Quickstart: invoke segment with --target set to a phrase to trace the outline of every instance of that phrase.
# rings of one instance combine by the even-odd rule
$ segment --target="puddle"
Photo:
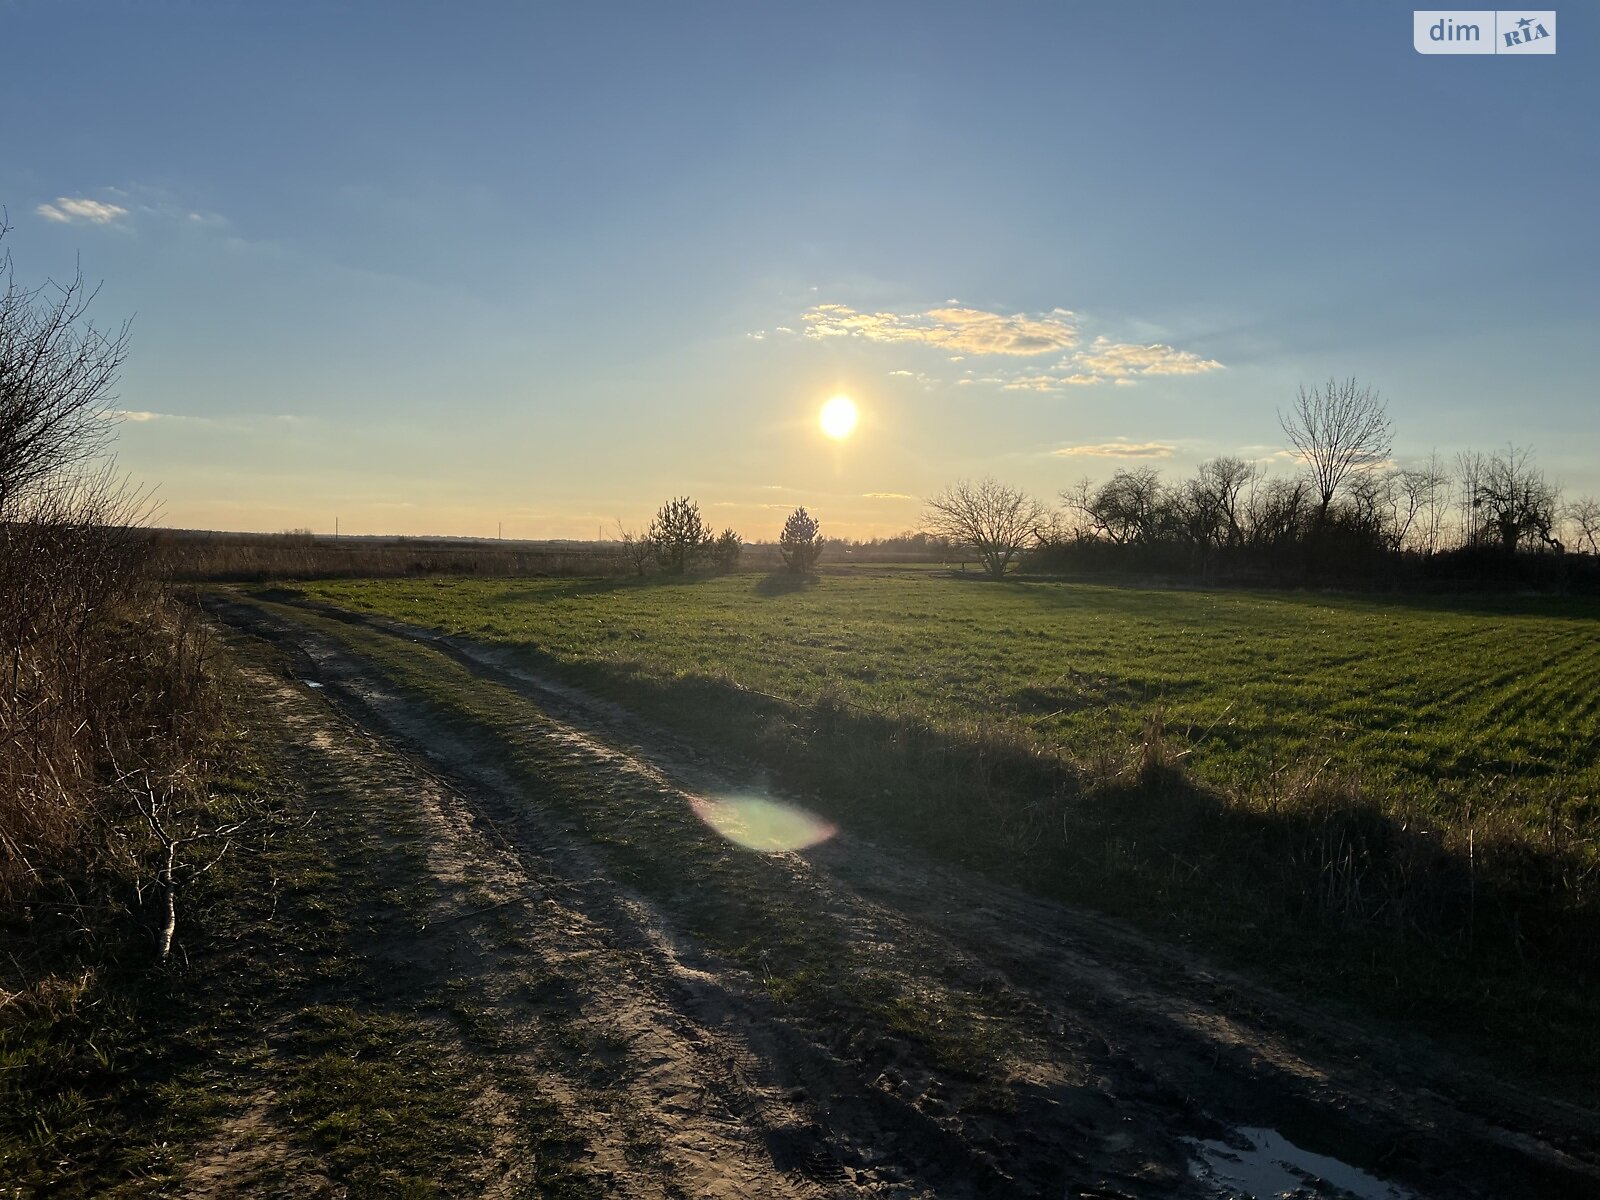
[[[307,679],[302,680],[309,687],[315,689],[322,689],[324,685],[322,683]]]
[[[1206,1140],[1190,1142],[1195,1156],[1190,1168],[1192,1176],[1213,1189],[1212,1195],[1229,1200],[1350,1200],[1417,1200],[1414,1192],[1381,1179],[1337,1159],[1305,1151],[1274,1130],[1261,1127],[1240,1127],[1235,1131],[1237,1144]]]
[[[831,838],[837,830],[832,824],[796,806],[754,794],[737,794],[715,797],[695,796],[691,801],[696,814],[710,827],[727,839],[744,848],[768,853],[804,849]]]

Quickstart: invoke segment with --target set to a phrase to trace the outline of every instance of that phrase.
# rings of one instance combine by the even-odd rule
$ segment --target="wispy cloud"
[[[908,494],[893,492],[870,492],[863,494],[863,498],[871,500],[913,500],[917,498]]]
[[[1097,337],[1091,347],[1072,355],[1068,364],[1098,379],[1119,379],[1149,375],[1193,375],[1223,368],[1221,363],[1165,344],[1150,344],[1114,343],[1103,337]]]
[[[109,224],[126,215],[129,210],[118,205],[81,197],[58,197],[54,203],[40,203],[35,210],[36,214],[50,221],[61,223],[71,223],[79,221],[102,225]]]
[[[1047,374],[1036,374],[1019,376],[998,381],[1005,390],[1026,390],[1048,392],[1059,390],[1064,383],[1059,377]]]
[[[1064,447],[1051,451],[1053,455],[1067,457],[1099,457],[1133,459],[1168,458],[1175,452],[1176,447],[1169,444],[1155,442],[1135,443],[1119,440],[1114,442]]]
[[[986,360],[986,370],[972,378],[952,381],[957,384],[976,382],[1012,391],[1061,393],[1071,388],[1110,384],[1129,388],[1144,378],[1199,375],[1224,368],[1220,361],[1164,343],[1121,342],[1100,334],[1087,346],[1080,345],[1080,318],[1064,307],[1036,313],[1005,313],[988,311],[948,301],[943,305],[912,312],[863,312],[842,303],[819,303],[803,311],[801,333],[811,340],[853,339],[899,347],[920,346],[942,352],[952,364],[970,357]],[[940,382],[902,362],[887,373],[892,377],[913,378],[928,387]],[[1046,355],[1058,356],[1049,364],[1008,365],[1006,358],[1035,358]],[[770,335],[763,329],[746,335],[761,341]],[[787,327],[777,326],[777,332],[793,332]]]
[[[224,431],[259,432],[275,428],[292,429],[306,425],[314,419],[296,414],[245,413],[222,416],[212,416],[166,413],[157,411],[110,409],[102,413],[105,419],[111,421],[137,423],[161,422],[182,423],[188,426]]]
[[[809,338],[853,337],[881,343],[920,344],[965,354],[1030,356],[1068,350],[1077,344],[1078,332],[1071,313],[1060,308],[1044,314],[1002,314],[961,306],[946,306],[913,313],[863,313],[841,304],[819,304],[804,312],[805,334]]]

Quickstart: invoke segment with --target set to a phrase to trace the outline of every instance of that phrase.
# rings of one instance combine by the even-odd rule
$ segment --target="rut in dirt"
[[[1277,1131],[1308,1151],[1295,1179],[1336,1162],[1345,1189],[1301,1179],[1308,1195],[1489,1196],[1513,1191],[1581,1195],[1596,1187],[1592,1115],[1466,1079],[1422,1046],[1373,1044],[1359,1032],[1110,924],[844,833],[805,853],[759,855],[729,847],[693,815],[708,799],[750,790],[750,773],[527,668],[506,653],[387,621],[316,608],[213,600],[212,612],[231,625],[291,649],[343,713],[428,763],[479,836],[489,838],[506,888],[525,878],[561,903],[592,949],[578,951],[546,938],[537,951],[557,963],[600,962],[581,986],[578,1008],[617,1009],[616,1081],[574,1104],[631,1106],[671,1132],[692,1095],[727,1117],[716,1153],[693,1158],[694,1133],[666,1138],[666,1158],[700,1171],[693,1195],[715,1195],[723,1158],[772,1177],[762,1188],[720,1194],[797,1194],[1219,1196],[1243,1186],[1225,1163],[1250,1158],[1249,1129]],[[514,735],[442,713],[403,680],[392,656],[423,656],[442,685],[490,697],[517,717]],[[1243,1021],[1216,1002],[1222,996],[1279,1021]],[[672,859],[714,867],[692,879],[671,871]],[[525,1018],[537,1042],[538,1015],[506,1008],[506,1020]],[[653,821],[651,838],[629,838],[640,818]]]

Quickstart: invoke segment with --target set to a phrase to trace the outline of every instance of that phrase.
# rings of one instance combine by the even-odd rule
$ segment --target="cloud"
[[[1131,443],[1123,439],[1108,443],[1063,447],[1051,452],[1055,456],[1074,457],[1080,456],[1135,459],[1146,458],[1166,458],[1171,456],[1177,448],[1168,444],[1155,442]]]
[[[70,223],[81,220],[94,224],[108,224],[127,214],[128,210],[121,206],[85,198],[58,197],[54,203],[42,203],[34,209],[37,215],[58,223]]]
[[[1103,337],[1097,337],[1091,347],[1073,354],[1065,365],[1069,365],[1100,380],[1109,379],[1124,380],[1133,376],[1156,375],[1193,375],[1223,368],[1221,363],[1165,344],[1150,344],[1114,343]]]
[[[921,313],[863,313],[841,304],[818,304],[804,312],[805,334],[809,338],[856,337],[880,343],[919,344],[975,355],[1038,355],[1070,349],[1079,341],[1072,313],[1058,308],[1047,314],[1002,314],[958,306],[937,307]]]
[[[1043,392],[1054,392],[1064,386],[1065,381],[1056,376],[1045,374],[1018,376],[1001,382],[1004,390],[1027,390]]]
[[[803,311],[803,336],[813,340],[844,338],[897,346],[917,345],[944,352],[950,363],[962,363],[968,356],[988,360],[984,372],[964,371],[974,378],[953,380],[957,386],[977,382],[1012,391],[1057,394],[1069,388],[1108,384],[1127,388],[1148,377],[1199,375],[1224,368],[1221,362],[1168,344],[1119,342],[1100,334],[1087,347],[1080,344],[1080,319],[1070,310],[1056,307],[1047,312],[1006,314],[974,308],[953,300],[916,312],[863,312],[839,303],[818,303]],[[928,388],[943,383],[898,363],[887,374],[900,378],[913,378]],[[1007,365],[1006,358],[1057,355],[1049,364]]]
[[[272,428],[297,428],[310,423],[315,419],[296,414],[245,413],[220,416],[177,414],[146,410],[131,410],[109,409],[102,414],[107,421],[139,423],[160,422],[176,422],[195,428],[225,432],[259,433]]]
[[[863,494],[863,498],[871,500],[913,500],[917,498],[907,494],[892,492],[870,492]]]

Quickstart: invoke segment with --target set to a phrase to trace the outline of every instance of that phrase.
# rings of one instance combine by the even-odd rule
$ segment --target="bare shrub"
[[[644,576],[655,557],[655,547],[647,533],[641,533],[624,527],[619,517],[616,522],[623,559],[635,575]]]
[[[97,290],[87,285],[80,271],[64,284],[51,281],[32,289],[16,284],[9,251],[0,260],[4,289],[0,294],[0,520],[10,519],[11,509],[28,494],[101,455],[115,431],[112,391],[127,351],[128,325],[108,334],[96,329],[86,317]],[[0,220],[0,239],[9,228]]]

